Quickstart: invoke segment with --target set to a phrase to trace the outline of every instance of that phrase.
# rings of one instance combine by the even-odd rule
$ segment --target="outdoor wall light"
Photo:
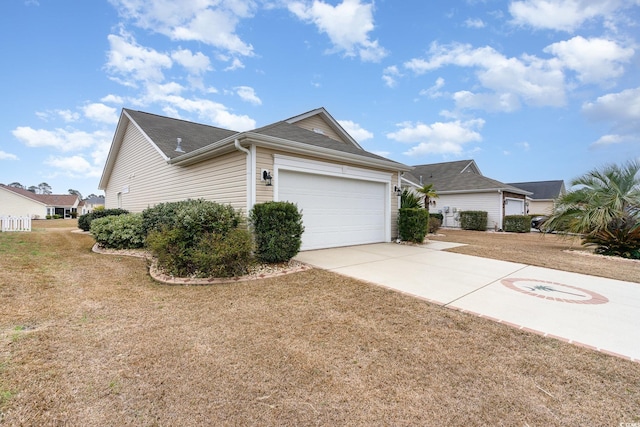
[[[394,186],[394,192],[396,195],[397,196],[401,196],[402,194],[402,189],[400,187],[396,186]]]
[[[268,170],[264,170],[262,174],[262,178],[265,182],[266,184],[264,185],[268,186],[272,186],[272,177]]]

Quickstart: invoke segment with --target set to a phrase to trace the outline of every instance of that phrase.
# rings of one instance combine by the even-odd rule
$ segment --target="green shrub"
[[[208,232],[224,234],[230,230],[236,228],[241,222],[242,216],[229,205],[223,205],[215,202],[202,199],[191,199],[182,201],[162,203],[146,209],[142,212],[143,220],[143,229],[147,234],[151,231],[159,231],[165,228],[184,228],[187,233],[186,237],[193,241],[197,235]]]
[[[191,248],[186,245],[183,236],[183,230],[176,228],[165,228],[161,231],[153,230],[148,233],[145,240],[146,247],[150,250],[157,260],[158,266],[168,274],[179,277],[189,277],[195,269],[191,260]]]
[[[302,215],[295,204],[288,202],[268,202],[254,205],[249,214],[249,220],[252,226],[256,245],[255,252],[257,258],[262,261],[271,263],[280,262],[287,262],[299,252],[301,244],[301,237],[304,230]]]
[[[611,221],[605,229],[594,231],[584,236],[582,245],[596,245],[594,252],[602,255],[617,256],[630,259],[640,259],[640,223],[635,223],[624,218]]]
[[[471,230],[486,231],[487,227],[488,217],[488,213],[485,211],[460,211],[460,220],[461,228],[465,230]]]
[[[442,222],[444,217],[442,213],[429,213],[429,217],[432,218],[436,218],[440,220]]]
[[[400,209],[407,208],[407,209],[411,208],[420,208],[421,206],[420,202],[421,198],[417,195],[407,189],[404,189],[401,194]]]
[[[93,212],[82,215],[78,218],[78,228],[79,228],[85,231],[90,231],[91,223],[94,219],[101,218],[108,216],[114,216],[121,215],[130,213],[126,210],[117,208],[118,209],[108,209],[94,210]]]
[[[509,232],[516,232],[521,233],[530,232],[531,228],[531,217],[527,215],[508,215],[504,217],[504,231]]]
[[[195,275],[199,277],[227,277],[240,276],[246,274],[253,261],[252,255],[253,251],[253,241],[251,233],[246,228],[237,228],[228,232],[224,237],[220,234],[208,233],[202,236],[192,251],[191,258],[195,271]]]
[[[422,208],[407,208],[399,210],[399,236],[401,240],[419,243],[423,242],[428,230],[428,211]]]
[[[442,222],[437,216],[430,216],[428,222],[428,233],[433,234],[437,233],[437,232],[441,226]]]
[[[103,247],[117,249],[126,249],[139,248],[143,246],[145,237],[142,230],[142,219],[141,214],[124,214],[94,219],[91,223],[90,231],[99,245]]]

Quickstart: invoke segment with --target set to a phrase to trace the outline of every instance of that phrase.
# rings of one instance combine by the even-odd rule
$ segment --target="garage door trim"
[[[288,156],[274,154],[274,168],[273,172],[274,188],[274,200],[279,201],[278,187],[279,179],[279,171],[283,170],[343,178],[365,181],[377,182],[385,184],[385,193],[389,196],[384,199],[384,229],[385,241],[391,241],[391,181],[394,173],[389,172],[375,171],[357,167]]]

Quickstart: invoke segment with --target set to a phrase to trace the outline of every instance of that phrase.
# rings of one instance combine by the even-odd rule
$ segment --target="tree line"
[[[20,182],[13,182],[7,185],[10,187],[17,188],[29,191],[35,194],[39,194],[48,195],[52,194],[52,187],[48,183],[44,182],[41,183],[36,186],[35,185],[29,186],[22,185]],[[76,195],[80,200],[85,200],[82,195],[80,191],[73,189],[69,189],[67,194]],[[98,196],[92,193],[86,197],[86,199],[98,197]]]

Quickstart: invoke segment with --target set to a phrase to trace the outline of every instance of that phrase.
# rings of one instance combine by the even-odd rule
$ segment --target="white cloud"
[[[510,2],[509,11],[513,18],[512,22],[517,25],[529,26],[538,29],[548,29],[562,31],[573,32],[587,21],[599,18],[607,20],[614,18],[613,14],[619,9],[632,5],[633,1],[621,0],[524,0]]]
[[[558,42],[547,46],[543,52],[555,54],[565,67],[576,72],[580,81],[584,83],[600,83],[616,78],[623,74],[624,68],[622,64],[630,61],[634,54],[634,48],[624,48],[613,41],[601,38],[592,38],[586,39],[581,36],[577,36],[569,40]]]
[[[402,77],[402,75],[397,66],[393,65],[394,66],[389,66],[384,69],[382,78],[386,86],[391,87],[395,87],[397,84],[397,78]]]
[[[626,129],[634,129],[640,131],[640,87],[627,89],[617,93],[611,93],[598,97],[595,102],[589,102],[584,104],[582,109],[585,114],[590,118],[597,121],[611,121],[615,123],[617,128]]]
[[[445,85],[445,81],[443,77],[438,77],[435,82],[434,85],[427,89],[423,90],[422,90],[418,93],[423,96],[427,96],[430,98],[437,98],[442,96],[444,94],[439,90]]]
[[[488,111],[492,111],[511,112],[516,111],[522,106],[517,95],[510,93],[473,93],[469,91],[459,91],[453,94],[453,98],[458,108],[463,109],[482,109]]]
[[[566,101],[564,82],[564,75],[558,60],[543,60],[531,55],[524,54],[519,58],[508,58],[491,47],[474,48],[467,44],[454,44],[450,46],[443,46],[433,43],[430,48],[430,57],[426,60],[418,57],[404,63],[406,68],[420,74],[435,70],[448,65],[477,68],[476,74],[482,86],[492,91],[492,96],[482,95],[485,101],[495,100],[492,104],[487,104],[484,108],[488,110],[505,111],[511,111],[520,101],[532,106],[563,106]],[[470,95],[477,95],[466,91],[460,99],[466,101],[468,106],[480,106],[479,102],[474,101]],[[511,97],[517,97],[517,101]]]
[[[374,30],[373,9],[373,3],[363,3],[359,0],[344,0],[335,6],[319,0],[310,1],[293,1],[288,6],[289,10],[301,20],[315,24],[320,32],[327,34],[334,46],[332,51],[343,52],[347,56],[359,56],[362,61],[377,62],[387,55],[386,50],[379,45],[378,41],[369,39],[369,33]]]
[[[359,124],[349,120],[338,120],[338,122],[344,129],[347,133],[353,137],[356,141],[361,142],[373,138],[374,134],[371,132],[363,128]]]
[[[241,99],[254,105],[261,105],[262,103],[261,99],[257,96],[254,89],[250,87],[246,86],[240,86],[235,88],[237,94]]]
[[[78,130],[54,129],[56,130],[35,129],[28,127],[18,127],[11,132],[16,138],[29,147],[50,147],[65,152],[79,150],[98,145],[101,142],[106,141],[111,142],[112,132],[100,131],[96,131],[91,133]]]
[[[229,111],[227,107],[222,104],[206,99],[199,99],[197,98],[189,99],[176,95],[157,96],[153,101],[162,105],[166,114],[174,117],[179,116],[175,112],[182,111],[197,115],[200,121],[227,129],[238,131],[245,131],[257,128],[255,120],[246,115],[237,115]]]
[[[75,156],[63,157],[59,157],[53,156],[48,158],[44,163],[52,168],[57,169],[53,173],[54,176],[62,175],[74,178],[87,177],[99,178],[102,173],[102,168],[94,164],[93,165],[80,155],[73,155]]]
[[[241,60],[237,58],[234,58],[229,66],[224,69],[224,71],[233,71],[237,69],[243,69],[246,67],[245,66]]]
[[[171,58],[184,67],[192,74],[199,75],[212,69],[211,66],[210,60],[207,56],[200,52],[193,54],[189,49],[181,49],[171,53]]]
[[[475,18],[475,19],[470,18],[465,21],[465,26],[469,28],[479,29],[485,27],[485,23],[480,19],[479,18]]]
[[[117,8],[122,16],[133,21],[139,27],[163,34],[175,40],[196,41],[227,51],[232,54],[237,55],[249,56],[253,55],[253,47],[240,39],[236,32],[236,28],[241,19],[252,17],[257,3],[253,0],[218,0],[214,1],[200,0],[185,0],[179,1],[159,0],[155,1],[141,0],[110,0]]]
[[[101,102],[117,104],[121,105],[124,103],[124,99],[121,96],[110,94],[100,99]]]
[[[94,121],[109,124],[113,124],[117,123],[119,118],[117,109],[106,105],[101,103],[92,103],[86,105],[82,108],[85,116],[86,117]]]
[[[18,160],[18,158],[16,155],[0,150],[0,160]]]
[[[70,111],[71,110],[56,110],[57,114],[66,122],[73,122],[78,121],[80,117],[79,113]]]
[[[479,142],[483,139],[479,131],[485,123],[483,119],[473,119],[465,121],[438,122],[431,124],[404,122],[397,125],[399,130],[395,132],[387,133],[387,137],[396,141],[411,144],[416,144],[403,154],[416,157],[417,156],[431,154],[448,154],[461,155],[465,150],[465,145],[472,142]]]
[[[636,141],[640,141],[640,138],[629,135],[609,134],[602,136],[596,141],[591,144],[591,147],[596,148],[604,147],[612,145],[630,142]]]
[[[163,69],[172,67],[172,61],[169,55],[157,51],[153,49],[140,46],[130,35],[116,35],[110,34],[108,38],[110,45],[106,67],[109,72],[121,76],[115,78],[122,84],[135,87],[139,81],[146,82],[160,82],[165,79]]]

